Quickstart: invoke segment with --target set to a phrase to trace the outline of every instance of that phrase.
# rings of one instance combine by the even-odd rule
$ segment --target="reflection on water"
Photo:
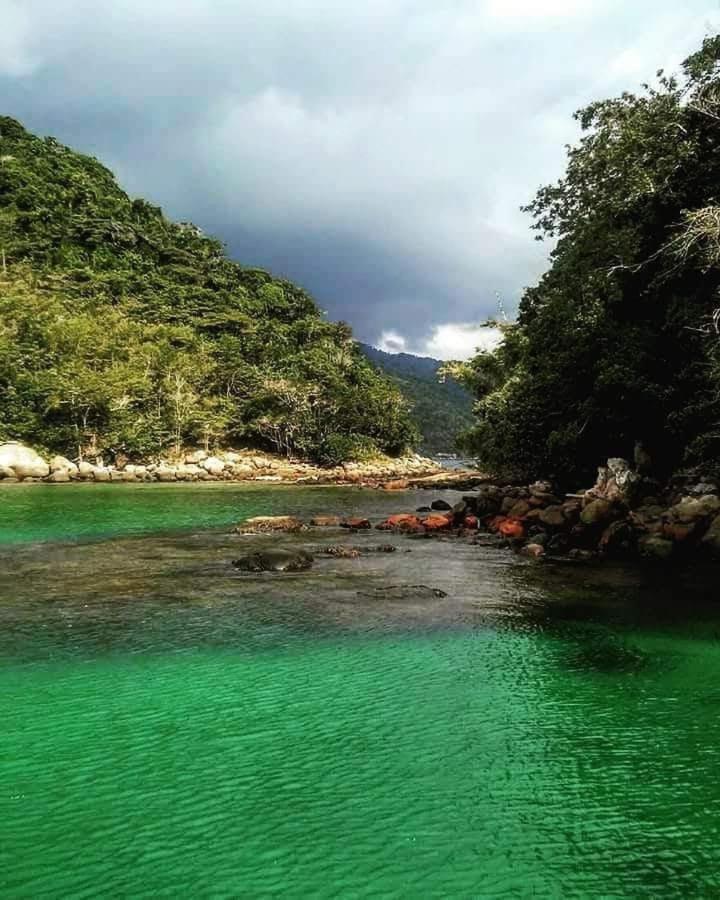
[[[63,492],[64,516],[43,520],[39,494],[24,493],[23,530],[43,543],[16,542],[0,549],[0,692],[3,720],[0,892],[5,896],[499,896],[713,896],[719,892],[720,622],[713,573],[692,571],[659,577],[653,570],[535,564],[490,545],[392,538],[402,552],[349,559],[319,558],[311,571],[290,575],[242,575],[229,562],[250,549],[377,544],[377,535],[326,532],[277,537],[232,535],[224,523],[251,513],[348,511],[372,515],[425,503],[428,497],[342,491],[198,492],[189,488],[137,493],[135,510],[149,534],[135,537],[128,499],[107,511],[107,493]],[[108,539],[60,544],[47,536],[73,537],[74,522],[91,523],[94,514]],[[411,585],[442,589],[446,598],[425,590],[383,589]]]

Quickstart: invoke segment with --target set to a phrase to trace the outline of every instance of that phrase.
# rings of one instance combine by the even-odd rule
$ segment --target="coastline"
[[[323,467],[306,461],[291,459],[253,450],[207,452],[202,450],[191,450],[180,455],[143,463],[133,463],[123,460],[107,466],[99,457],[94,464],[87,461],[74,462],[60,455],[46,460],[36,451],[19,443],[9,442],[0,445],[0,486],[16,484],[141,483],[206,483],[299,485],[356,486],[398,491],[424,487],[440,489],[470,489],[487,481],[487,477],[474,470],[445,468],[435,460],[416,454],[395,458],[381,457],[362,462],[348,462],[331,467]]]

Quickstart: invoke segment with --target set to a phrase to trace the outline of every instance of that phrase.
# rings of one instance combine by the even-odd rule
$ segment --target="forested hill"
[[[659,72],[656,81],[638,92],[592,103],[575,115],[584,132],[579,142],[568,150],[566,172],[558,182],[542,188],[528,207],[539,235],[557,240],[549,270],[522,298],[517,323],[504,327],[505,340],[495,353],[483,353],[456,372],[477,395],[477,424],[467,444],[490,470],[506,469],[520,477],[552,476],[571,485],[594,479],[597,465],[610,456],[631,457],[638,440],[658,476],[689,466],[720,476],[720,36],[713,36],[686,60],[677,78]]]
[[[190,224],[170,222],[155,205],[125,195],[105,166],[48,138],[37,138],[12,119],[0,117],[0,440],[17,439],[71,455],[88,449],[142,457],[205,441],[219,445],[253,444],[326,462],[361,457],[380,451],[396,455],[417,438],[404,400],[397,388],[365,359],[346,325],[327,322],[309,295],[294,284],[229,260],[221,244]]]
[[[472,410],[473,398],[467,390],[452,378],[440,380],[438,374],[442,361],[428,357],[421,357],[405,353],[390,354],[366,344],[360,344],[361,348],[370,360],[390,376],[410,402],[416,422],[422,436],[421,447],[427,453],[449,453],[457,451],[456,436],[469,428],[473,422]]]

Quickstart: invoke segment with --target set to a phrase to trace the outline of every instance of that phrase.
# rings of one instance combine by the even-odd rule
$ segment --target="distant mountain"
[[[458,433],[475,424],[472,413],[473,397],[460,385],[451,379],[440,383],[437,372],[443,361],[428,357],[421,357],[405,353],[390,354],[366,344],[360,344],[360,348],[370,361],[389,376],[411,402],[415,419],[422,435],[421,449],[427,453],[451,453],[457,450],[455,439]]]

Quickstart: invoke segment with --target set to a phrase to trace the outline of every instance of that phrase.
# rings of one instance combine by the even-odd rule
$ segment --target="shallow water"
[[[234,557],[267,546],[319,548],[328,543],[377,544],[387,536],[319,530],[295,537],[243,537],[229,533],[229,523],[252,514],[342,512],[375,516],[420,505],[432,496],[328,488],[248,488],[240,486],[13,486],[0,490],[0,708],[3,718],[0,794],[0,893],[4,896],[578,897],[713,896],[720,892],[720,715],[720,614],[714,572],[663,572],[522,562],[493,545],[392,537],[398,552],[353,560],[319,559],[311,571],[294,575],[243,576],[229,565]],[[404,600],[384,593],[388,585],[422,585],[446,591],[445,599],[411,592]]]

